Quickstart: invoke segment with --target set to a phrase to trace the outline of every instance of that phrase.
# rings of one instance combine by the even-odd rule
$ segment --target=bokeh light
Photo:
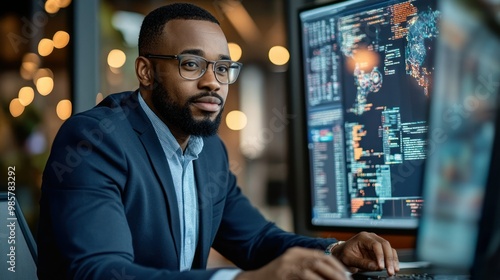
[[[27,106],[32,103],[32,102],[34,99],[34,92],[33,88],[29,87],[25,86],[27,87],[23,87],[19,90],[18,97],[19,101],[23,106]]]
[[[72,110],[72,105],[71,101],[67,99],[62,99],[64,100],[59,101],[56,107],[56,111],[57,115],[61,120],[65,120],[69,118],[71,116]]]
[[[38,45],[38,52],[40,55],[41,56],[47,56],[51,54],[54,48],[54,44],[52,40],[47,38],[42,38],[44,39],[41,39]]]
[[[37,80],[36,85],[37,90],[41,95],[45,96],[51,93],[54,87],[54,82],[53,78],[49,77],[42,77]]]
[[[33,53],[26,53],[23,57],[22,63],[20,71],[21,77],[26,80],[31,80],[38,69],[41,63],[40,58],[37,54]]]
[[[54,14],[58,12],[60,8],[56,0],[47,0],[45,3],[44,7],[45,11],[49,14]]]
[[[269,51],[268,55],[271,62],[276,65],[282,65],[286,64],[289,60],[290,59],[290,55],[288,51],[285,47],[279,46],[273,46]]]
[[[247,123],[247,117],[243,112],[236,110],[229,112],[226,117],[226,125],[232,130],[241,130],[246,127]]]
[[[17,117],[21,115],[24,111],[25,107],[21,104],[18,98],[13,98],[15,99],[11,100],[9,107],[10,112],[13,117]]]
[[[118,68],[122,67],[125,63],[126,61],[126,57],[125,53],[121,50],[117,49],[114,49],[110,51],[107,58],[107,62],[109,66],[114,68]]]
[[[54,0],[57,4],[59,7],[60,8],[64,8],[68,7],[71,3],[73,1],[69,0]]]
[[[242,50],[240,46],[238,44],[234,43],[228,43],[229,52],[230,54],[231,60],[235,61],[239,61],[241,58],[242,54]]]
[[[70,39],[70,35],[65,31],[59,30],[61,31],[57,31],[53,36],[53,44],[55,48],[59,49],[63,48],[69,43]]]
[[[100,103],[104,98],[103,94],[99,92],[96,96],[96,105]]]
[[[39,68],[35,73],[33,77],[33,81],[35,85],[36,84],[39,78],[45,77],[49,77],[53,78],[53,72],[48,68]]]

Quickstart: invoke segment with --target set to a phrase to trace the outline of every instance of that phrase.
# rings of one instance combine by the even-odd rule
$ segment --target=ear
[[[141,87],[146,88],[144,89],[149,89],[152,87],[154,79],[154,72],[152,63],[146,58],[142,56],[138,56],[135,62],[135,67],[136,75],[140,83]]]

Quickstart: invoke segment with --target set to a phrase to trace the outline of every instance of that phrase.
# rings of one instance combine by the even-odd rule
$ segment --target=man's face
[[[191,106],[196,106],[199,100],[205,98],[217,98],[218,100],[214,104],[223,104],[222,98],[216,93],[211,94],[209,93],[201,93],[191,96],[183,103],[179,103],[173,100],[163,85],[155,79],[156,86],[152,91],[152,102],[161,118],[168,121],[169,126],[173,125],[176,129],[180,129],[184,134],[198,136],[208,136],[216,134],[220,124],[222,113],[222,107],[218,105],[218,114],[211,111],[200,110],[200,114],[204,115],[204,117],[195,118]],[[207,105],[211,107],[215,105]],[[213,116],[215,113],[215,119]]]
[[[186,80],[180,76],[178,66],[179,60],[152,59],[155,75],[155,81],[151,96],[151,102],[160,118],[172,129],[187,135],[208,136],[216,133],[221,120],[221,116],[228,90],[228,85],[221,84],[216,80],[211,63],[204,75],[196,80]],[[208,60],[229,59],[229,53],[226,38],[218,25],[207,21],[193,20],[172,20],[165,25],[163,38],[159,48],[155,54],[167,55],[190,54],[201,56]]]

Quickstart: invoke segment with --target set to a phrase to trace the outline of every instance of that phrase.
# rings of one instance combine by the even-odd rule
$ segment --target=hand
[[[335,258],[331,256],[325,255],[323,251],[296,247],[289,249],[282,255],[265,266],[257,270],[243,272],[237,275],[235,280],[258,279],[264,280],[271,279],[291,279],[295,280],[304,279],[346,280],[351,278],[345,267]]]
[[[340,260],[353,273],[363,270],[373,271],[386,269],[389,276],[392,275],[399,271],[399,262],[396,250],[392,248],[388,241],[373,233],[361,232],[344,243],[340,244],[332,249],[332,254]]]

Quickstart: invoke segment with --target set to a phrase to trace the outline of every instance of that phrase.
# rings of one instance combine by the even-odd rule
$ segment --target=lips
[[[205,111],[212,112],[216,112],[220,109],[222,102],[219,98],[212,96],[205,96],[203,97],[197,98],[192,104],[199,109]]]

